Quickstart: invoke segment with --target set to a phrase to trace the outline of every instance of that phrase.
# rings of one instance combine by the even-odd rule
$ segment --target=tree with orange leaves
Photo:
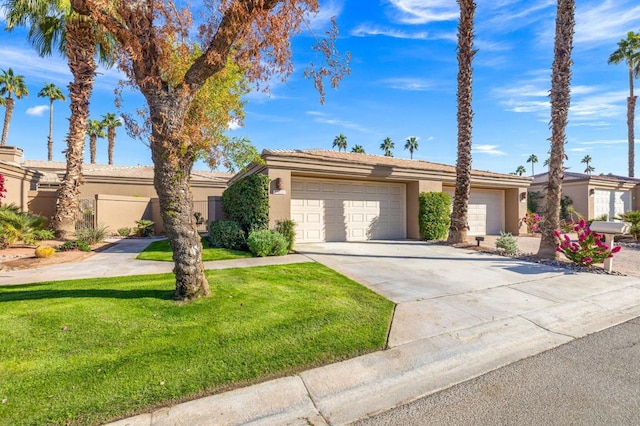
[[[237,64],[250,81],[265,81],[274,74],[288,75],[292,72],[290,38],[299,31],[310,13],[318,13],[318,0],[214,0],[203,2],[196,14],[204,19],[194,24],[190,8],[179,8],[173,1],[149,0],[114,2],[107,0],[72,0],[72,6],[79,13],[90,17],[114,36],[121,48],[120,65],[147,100],[151,127],[150,144],[154,168],[154,185],[159,197],[161,213],[174,254],[176,284],[175,299],[188,300],[210,294],[201,257],[202,247],[192,212],[189,180],[193,165],[203,148],[199,140],[194,141],[184,124],[198,94],[209,79],[225,70],[230,59]],[[312,77],[323,99],[324,90],[322,79],[328,77],[334,87],[348,70],[332,44],[337,34],[334,27],[329,40],[324,40],[316,46],[325,56],[328,66],[317,69],[312,67],[306,75]],[[174,63],[177,51],[179,58],[189,59],[188,66]]]

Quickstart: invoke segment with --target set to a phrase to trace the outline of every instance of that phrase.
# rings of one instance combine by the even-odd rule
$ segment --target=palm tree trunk
[[[180,95],[168,95],[160,93],[146,93],[151,110],[150,115],[152,126],[151,147],[154,166],[154,185],[159,198],[161,214],[173,252],[174,270],[176,281],[175,300],[190,300],[210,294],[208,281],[204,273],[204,266],[202,262],[202,246],[192,208],[192,194],[190,188],[190,177],[196,154],[183,132],[183,125],[189,101]]]
[[[566,130],[567,120],[570,103],[570,92],[573,39],[575,22],[575,0],[558,0],[554,56],[550,97],[551,103],[551,152],[546,197],[546,209],[541,228],[542,235],[539,250],[537,255],[542,258],[558,258],[556,238],[554,232],[559,229],[561,205],[563,173],[564,147],[566,139]]]
[[[53,104],[54,100],[50,97],[50,102],[49,125],[49,133],[47,146],[48,150],[48,161],[52,161],[53,159]]]
[[[459,66],[457,99],[458,109],[457,114],[458,138],[456,172],[456,180],[453,210],[451,217],[451,224],[449,229],[448,242],[456,244],[465,242],[467,238],[468,227],[468,204],[470,192],[472,129],[473,112],[472,107],[472,62],[475,52],[473,48],[474,28],[474,18],[476,6],[474,0],[458,0],[460,8],[460,21],[458,27],[458,62]]]
[[[56,212],[53,219],[53,227],[58,238],[70,238],[75,232],[76,215],[78,210],[80,187],[82,180],[82,168],[87,122],[89,114],[89,102],[96,72],[95,56],[96,52],[95,40],[93,27],[89,22],[77,20],[68,20],[66,30],[67,55],[70,69],[74,78],[73,82],[69,86],[69,91],[71,115],[67,140],[66,163],[66,172],[58,193]]]
[[[113,165],[113,155],[114,151],[115,135],[115,128],[111,127],[108,130],[108,163],[109,165]]]
[[[5,146],[8,135],[9,127],[14,107],[15,99],[7,97],[9,98],[5,98],[5,113],[4,122],[1,141],[0,145]]]
[[[627,100],[627,114],[628,136],[628,177],[634,177],[634,170],[635,156],[634,151],[635,135],[634,126],[635,108],[637,96],[630,96]]]
[[[90,162],[91,164],[95,164],[96,160],[96,148],[97,136],[95,135],[91,135],[90,138]]]

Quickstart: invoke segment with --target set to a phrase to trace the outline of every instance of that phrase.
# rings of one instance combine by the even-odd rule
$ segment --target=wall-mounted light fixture
[[[525,192],[521,192],[520,195],[520,202],[525,202],[527,198],[527,193]]]
[[[276,190],[283,190],[283,182],[281,178],[276,178],[275,181],[275,186]]]
[[[284,189],[284,183],[283,179],[278,177],[278,178],[274,179],[273,182],[273,187],[272,194],[277,195],[283,195],[287,193]]]
[[[592,187],[589,191],[589,196],[592,197],[595,195],[595,189],[593,188]]]

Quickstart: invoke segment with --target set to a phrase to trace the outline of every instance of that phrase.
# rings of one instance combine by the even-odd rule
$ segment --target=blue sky
[[[351,72],[336,90],[328,90],[325,105],[321,105],[312,83],[301,75],[309,61],[319,62],[311,51],[312,35],[308,29],[293,40],[294,72],[286,82],[271,80],[271,93],[249,93],[244,126],[230,131],[233,136],[248,137],[258,149],[331,149],[334,137],[341,133],[347,136],[349,149],[359,143],[369,154],[382,154],[379,145],[386,136],[395,141],[394,157],[409,158],[409,152],[403,149],[407,137],[418,136],[419,146],[413,158],[450,164],[456,161],[456,33],[459,5],[453,0],[379,0],[367,1],[325,0],[309,28],[319,36],[329,27],[329,18],[336,15],[340,31],[339,49],[352,55]],[[545,0],[477,0],[474,82],[473,168],[508,173],[523,164],[531,174],[531,164],[525,163],[529,154],[537,154],[536,173],[542,171],[549,147],[549,97],[556,1]],[[585,165],[579,162],[588,153],[597,173],[627,174],[626,98],[628,94],[628,77],[626,65],[607,65],[608,57],[628,31],[640,31],[640,4],[635,0],[586,0],[577,2],[571,111],[566,146],[570,171],[583,172]],[[65,89],[71,76],[62,58],[38,58],[27,42],[24,31],[0,32],[0,68],[24,75],[30,91],[30,97],[17,101],[7,144],[23,147],[26,159],[45,159],[48,128],[48,100],[36,95],[45,82],[52,82]],[[120,76],[116,70],[100,70],[91,104],[91,118],[98,118],[108,112],[115,112],[113,90]],[[115,151],[116,165],[151,164],[149,148],[140,141],[129,139],[123,128],[119,128]],[[55,102],[54,159],[63,162],[69,111],[68,102]],[[106,140],[99,141],[97,162],[106,163]],[[139,96],[132,96],[125,105],[131,109],[141,101]]]

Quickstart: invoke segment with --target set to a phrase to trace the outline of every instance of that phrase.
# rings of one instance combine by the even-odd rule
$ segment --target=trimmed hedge
[[[209,232],[209,236],[210,242],[213,247],[218,247],[236,250],[246,250],[246,235],[239,223],[229,220],[217,220],[210,223]]]
[[[274,256],[285,256],[288,252],[288,241],[283,235],[275,231],[267,230],[258,230],[251,232],[247,240],[247,244],[251,252],[257,257]]]
[[[439,192],[424,192],[419,195],[419,225],[421,238],[428,240],[440,240],[446,238],[450,224],[451,204],[451,199],[449,193]]]
[[[270,181],[268,176],[261,174],[254,174],[246,177],[236,182],[227,188],[223,193],[222,198],[224,211],[228,218],[239,223],[243,230],[247,233],[255,229],[264,229],[268,227],[269,217],[269,209],[268,194]]]

